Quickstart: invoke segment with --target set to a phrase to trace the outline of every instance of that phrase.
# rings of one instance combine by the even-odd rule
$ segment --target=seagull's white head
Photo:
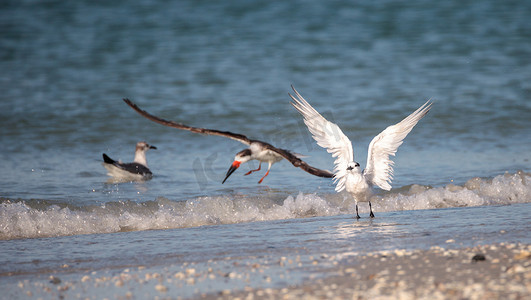
[[[149,150],[150,149],[158,149],[154,146],[150,145],[145,142],[138,142],[136,145],[134,162],[141,164],[147,167],[147,162],[145,152]]]
[[[135,153],[136,152],[140,151],[144,152],[148,151],[150,149],[158,149],[154,146],[150,145],[145,142],[138,142],[136,145]]]
[[[247,162],[251,159],[251,155],[252,153],[250,149],[245,149],[236,154],[235,158],[231,166],[228,171],[227,170],[226,176],[222,183],[223,184],[228,178],[236,169],[240,167],[241,164]]]

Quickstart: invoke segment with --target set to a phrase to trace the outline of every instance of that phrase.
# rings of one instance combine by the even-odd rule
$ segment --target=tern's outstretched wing
[[[232,133],[233,132],[215,130],[196,127],[193,127],[180,123],[163,119],[153,115],[139,108],[136,104],[127,99],[122,100],[141,115],[146,118],[157,123],[167,126],[179,129],[186,130],[196,133],[204,134],[209,135],[216,135],[226,137],[240,142],[247,145],[251,145],[251,140],[244,135],[240,134]]]
[[[384,190],[391,190],[390,184],[393,174],[393,162],[389,156],[394,156],[398,148],[403,142],[404,139],[418,122],[426,115],[433,104],[429,99],[427,102],[399,123],[388,127],[371,140],[368,150],[367,166],[363,173],[368,182],[379,187]]]
[[[342,191],[345,187],[346,178],[348,174],[347,169],[349,163],[353,162],[354,156],[351,141],[343,133],[337,125],[328,121],[317,112],[292,86],[292,88],[297,98],[289,94],[294,101],[290,103],[303,115],[305,123],[318,145],[324,148],[336,158],[334,170],[334,179],[337,184],[335,190],[338,192]]]

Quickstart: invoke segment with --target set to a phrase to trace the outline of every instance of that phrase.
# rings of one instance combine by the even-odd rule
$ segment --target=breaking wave
[[[99,205],[85,206],[51,203],[44,200],[24,200],[0,199],[0,239],[32,238],[84,234],[110,233],[114,232],[179,228],[213,225],[333,215],[354,213],[354,200],[347,193],[335,194],[304,194],[299,191],[299,195],[289,196],[281,201],[259,196],[231,195],[221,196],[200,197],[183,201],[175,201],[162,197],[142,203],[131,201],[112,202]],[[376,213],[392,211],[430,209],[487,205],[504,205],[531,202],[531,174],[520,171],[513,174],[508,173],[491,178],[471,178],[463,186],[451,184],[441,187],[433,187],[417,185],[406,186],[389,192],[376,193],[372,199],[373,209]],[[360,203],[360,214],[368,212],[368,205]]]

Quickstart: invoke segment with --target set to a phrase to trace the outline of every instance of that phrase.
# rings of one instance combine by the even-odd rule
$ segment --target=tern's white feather
[[[355,194],[360,194],[368,190],[371,186],[375,185],[385,190],[390,190],[393,171],[393,162],[389,157],[394,155],[404,139],[421,118],[425,116],[432,106],[431,99],[413,113],[397,124],[388,127],[374,138],[371,142],[368,149],[367,167],[362,173],[359,168],[359,164],[354,161],[354,155],[351,141],[343,133],[337,125],[325,119],[293,88],[297,98],[290,95],[293,100],[292,105],[303,115],[305,123],[318,145],[326,149],[335,159],[334,178],[337,184],[335,189],[338,193],[344,189]]]
[[[403,142],[404,138],[410,133],[413,128],[428,112],[433,104],[429,100],[421,106],[421,107],[397,124],[390,126],[373,138],[368,148],[367,165],[363,173],[365,177],[370,183],[379,187],[384,190],[391,190],[391,183],[393,176],[393,166],[394,162],[389,157],[394,156],[398,148]]]
[[[345,187],[348,163],[354,161],[354,156],[351,142],[348,138],[337,125],[327,120],[321,115],[294,89],[294,91],[298,99],[291,97],[294,101],[293,106],[304,116],[304,122],[319,146],[326,148],[328,153],[331,153],[335,159],[336,157],[334,171],[334,181],[337,183],[336,190],[338,192],[342,191]]]

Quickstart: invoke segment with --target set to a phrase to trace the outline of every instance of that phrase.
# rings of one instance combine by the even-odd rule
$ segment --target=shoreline
[[[401,250],[375,252],[364,255],[354,255],[338,259],[335,267],[324,271],[325,275],[314,280],[308,280],[300,284],[278,288],[247,288],[243,291],[233,292],[226,290],[214,295],[205,295],[200,299],[367,299],[525,299],[531,295],[531,245],[499,243],[458,249],[445,249],[441,247],[433,247],[428,250],[415,250],[411,251]]]
[[[260,257],[231,257],[224,261],[210,261],[204,265],[186,263],[163,266],[142,266],[94,272],[75,272],[68,274],[58,274],[0,285],[6,289],[5,296],[13,298],[46,299],[68,298],[81,299],[140,299],[144,298],[165,299],[376,299],[528,299],[531,294],[531,244],[495,243],[471,247],[446,249],[438,246],[425,250],[398,250],[372,252],[365,254],[332,251],[324,252],[318,255],[301,255],[279,256],[279,253]]]
[[[382,213],[381,218],[354,220],[348,215],[296,219],[183,229],[131,232],[2,242],[5,255],[11,258],[0,277],[0,289],[6,298],[15,299],[282,299],[490,299],[518,299],[531,298],[531,254],[530,225],[528,221],[529,204],[519,205],[459,208],[443,212],[436,210]]]

